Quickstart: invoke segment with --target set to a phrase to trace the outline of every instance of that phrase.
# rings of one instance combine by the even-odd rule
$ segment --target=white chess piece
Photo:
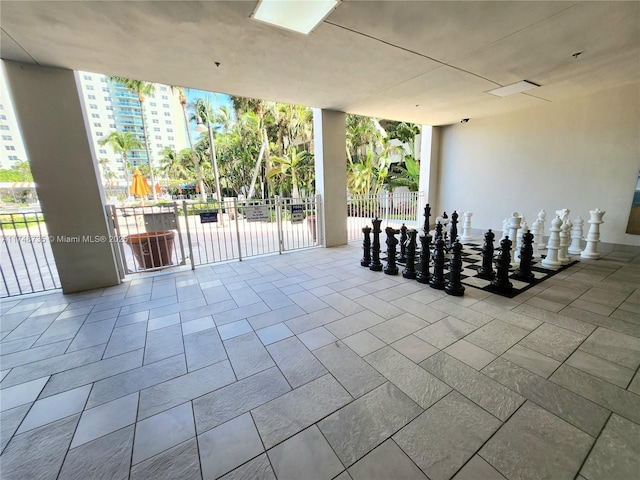
[[[509,217],[505,217],[502,224],[502,236],[500,240],[502,240],[507,237],[508,233],[509,225]]]
[[[520,229],[518,231],[516,241],[515,249],[515,253],[514,257],[519,260],[520,256],[520,252],[522,248],[523,244],[523,236],[525,232],[529,230],[529,227],[526,221],[524,216],[521,216],[522,220]]]
[[[546,220],[546,212],[543,208],[538,214],[539,228],[539,239],[536,240],[537,248],[541,250],[545,249],[544,238],[543,240],[544,234],[544,224]]]
[[[508,220],[509,233],[508,236],[511,239],[517,239],[518,230],[521,226],[522,218],[518,212],[513,212],[511,216]],[[516,263],[515,258],[515,254],[516,248],[511,249],[511,265],[515,266]]]
[[[471,217],[473,216],[473,212],[465,211],[467,212],[463,212],[464,221],[463,222],[463,232],[460,238],[460,242],[467,242],[472,240],[473,238],[471,234]]]
[[[568,218],[563,222],[559,236],[560,236],[560,241],[558,253],[558,260],[564,265],[570,263],[571,259],[568,255],[568,248],[570,241],[570,232],[572,225],[571,221]]]
[[[567,221],[570,212],[571,211],[565,208],[556,211],[556,215],[559,216],[563,223]]]
[[[558,253],[560,241],[559,233],[562,221],[558,215],[551,222],[550,234],[547,246],[547,256],[542,260],[541,264],[545,267],[555,269],[563,265],[558,259]]]
[[[597,250],[597,244],[599,243],[600,239],[599,225],[603,223],[602,218],[606,212],[597,208],[590,211],[590,219],[588,222],[590,225],[589,231],[587,235],[585,249],[580,254],[581,258],[591,259],[595,259],[599,258],[601,254]]]
[[[536,219],[533,223],[531,227],[531,232],[534,236],[533,247],[533,259],[539,259],[541,255],[538,248],[538,242],[542,240],[542,236],[540,232],[540,220]]]
[[[573,221],[573,227],[571,231],[571,243],[568,249],[568,253],[577,255],[581,253],[582,249],[581,246],[581,242],[583,235],[583,228],[584,220],[579,216]]]

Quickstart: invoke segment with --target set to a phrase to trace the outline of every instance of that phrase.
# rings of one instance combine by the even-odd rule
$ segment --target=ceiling
[[[0,56],[6,59],[135,78],[155,82],[425,124],[442,125],[543,104],[640,81],[640,2],[484,1],[366,1],[344,0],[308,37],[251,20],[257,1],[76,1],[0,1]],[[538,83],[542,87],[504,98],[488,95],[486,91],[522,80]]]

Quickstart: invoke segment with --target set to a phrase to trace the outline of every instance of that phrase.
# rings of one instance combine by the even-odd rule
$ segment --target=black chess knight
[[[407,260],[406,254],[407,230],[407,226],[403,223],[400,229],[400,254],[396,261],[404,264]]]

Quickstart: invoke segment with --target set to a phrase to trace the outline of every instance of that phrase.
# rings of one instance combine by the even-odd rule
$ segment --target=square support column
[[[322,196],[324,220],[321,224],[321,235],[325,248],[347,244],[348,239],[347,224],[347,189],[346,166],[346,114],[342,112],[318,109],[313,108],[314,132],[314,147],[316,182],[316,192]]]
[[[423,193],[423,204],[421,208],[428,203],[430,203],[433,220],[439,213],[438,185],[439,165],[440,133],[440,128],[422,124],[421,145],[420,175],[419,180],[419,191]]]
[[[90,143],[75,73],[70,70],[7,61],[3,63],[30,164],[64,294],[120,284],[118,273],[104,206],[104,196],[94,153]]]

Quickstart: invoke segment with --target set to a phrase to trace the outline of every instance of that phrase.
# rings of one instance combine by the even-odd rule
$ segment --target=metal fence
[[[363,239],[362,228],[368,225],[371,226],[371,219],[376,217],[383,220],[382,228],[390,227],[399,228],[404,224],[409,227],[419,228],[422,221],[422,204],[423,196],[422,192],[385,192],[375,195],[349,195],[347,199],[348,231],[348,241]]]
[[[60,282],[43,215],[41,211],[30,211],[17,213],[0,213],[0,231],[1,235],[0,256],[0,272],[3,281],[0,296],[5,297],[38,292],[60,288]]]
[[[241,260],[246,257],[298,249],[319,245],[318,226],[316,221],[320,203],[319,197],[291,198],[276,197],[268,200],[248,201],[229,197],[219,204],[215,202],[204,203],[191,201],[184,201],[157,206],[120,207],[108,206],[107,210],[116,236],[123,240],[119,245],[119,267],[122,275],[141,271],[156,270],[189,263],[192,268],[199,265],[231,260]]]

